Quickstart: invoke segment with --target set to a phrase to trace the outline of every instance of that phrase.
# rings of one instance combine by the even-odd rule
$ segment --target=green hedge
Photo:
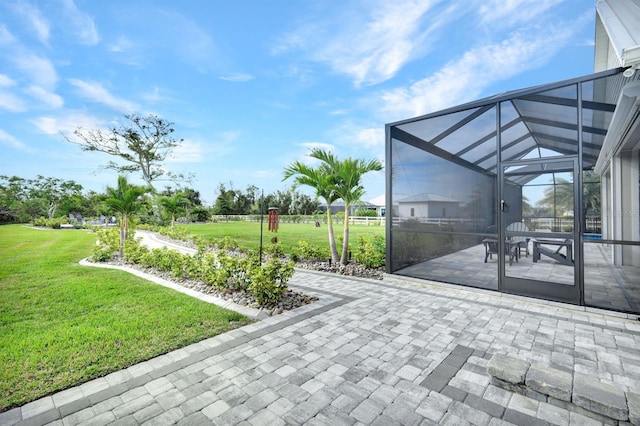
[[[202,246],[195,255],[183,254],[169,248],[150,249],[140,244],[138,240],[131,238],[125,242],[124,256],[126,262],[170,273],[176,279],[190,279],[203,282],[222,291],[250,291],[258,303],[263,306],[279,302],[288,288],[287,283],[294,271],[294,263],[272,255],[265,263],[261,265],[254,253],[243,253],[227,251],[233,244],[230,239],[224,238],[216,251],[208,251]],[[94,249],[92,260],[100,262],[108,261],[117,255],[119,244],[119,233],[117,229],[97,230],[98,243]]]

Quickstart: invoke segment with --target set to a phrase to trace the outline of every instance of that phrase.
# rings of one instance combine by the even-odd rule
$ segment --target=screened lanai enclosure
[[[387,203],[387,273],[488,289],[538,298],[640,314],[640,129],[639,122],[640,89],[639,72],[625,78],[620,68],[580,78],[506,93],[435,113],[386,125]]]

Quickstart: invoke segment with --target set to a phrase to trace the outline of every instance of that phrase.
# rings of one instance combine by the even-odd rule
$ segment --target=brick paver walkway
[[[268,425],[303,424],[341,425],[518,424],[590,425],[602,423],[581,414],[493,386],[485,366],[493,353],[509,354],[522,359],[588,375],[627,391],[640,392],[640,322],[633,318],[478,290],[388,278],[381,282],[297,270],[289,286],[320,297],[318,302],[232,331],[0,414],[0,424],[107,425],[221,424]]]

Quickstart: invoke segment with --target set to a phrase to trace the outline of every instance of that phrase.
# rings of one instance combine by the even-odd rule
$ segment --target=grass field
[[[250,321],[240,315],[151,283],[122,271],[84,267],[78,264],[79,260],[90,255],[96,236],[82,230],[37,230],[16,225],[0,226],[0,325],[0,411],[132,365],[136,363],[218,334]]]
[[[271,240],[275,235],[286,253],[290,254],[302,239],[313,246],[328,249],[328,233],[326,223],[317,228],[313,223],[281,223],[277,233],[268,231],[266,222],[263,226],[263,245],[271,244]],[[221,238],[228,236],[236,240],[241,248],[258,250],[260,241],[260,222],[235,222],[231,221],[203,224],[185,225],[189,232],[195,235],[201,235],[208,239]],[[373,237],[373,236],[384,237],[386,228],[378,226],[350,225],[349,238],[350,246],[354,248],[358,236]],[[333,226],[337,244],[341,247],[343,231],[343,224],[338,224]]]

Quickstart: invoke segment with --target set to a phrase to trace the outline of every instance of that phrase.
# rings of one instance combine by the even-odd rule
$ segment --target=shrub
[[[287,289],[287,283],[294,271],[294,266],[292,262],[283,262],[276,258],[271,258],[262,266],[255,266],[251,271],[251,283],[249,288],[257,302],[261,305],[273,304],[279,302]]]
[[[131,238],[125,245],[124,250],[124,257],[126,261],[132,263],[137,264],[141,264],[144,257],[148,255],[150,251],[146,246],[140,244],[140,239]]]
[[[94,262],[105,262],[110,260],[119,252],[119,244],[120,238],[119,229],[115,228],[109,228],[107,229],[100,229],[96,231],[97,237],[96,245],[93,250],[91,258]]]
[[[230,250],[234,250],[238,249],[238,244],[236,240],[228,236],[226,236],[221,239],[215,239],[214,241],[214,245],[218,247],[219,249]]]
[[[375,236],[370,241],[360,235],[358,238],[354,257],[357,262],[365,266],[373,268],[377,268],[385,265],[385,261],[386,251],[384,238]]]
[[[377,213],[376,210],[364,209],[360,209],[356,211],[355,216],[364,217],[377,217]]]
[[[274,256],[261,266],[255,254],[233,255],[220,248],[217,252],[207,252],[203,245],[193,257],[165,247],[150,249],[140,244],[140,240],[129,238],[124,246],[125,261],[171,273],[177,279],[188,278],[204,282],[222,291],[250,291],[260,305],[278,303],[287,289],[287,283],[294,270],[293,262],[285,262]],[[119,229],[115,228],[97,229],[98,241],[92,257],[93,261],[106,261],[116,256],[119,249]],[[238,247],[233,239],[226,237],[219,242],[220,246],[229,247]],[[282,248],[278,243],[268,247],[272,253],[282,253]]]
[[[34,227],[35,226],[49,227],[53,229],[60,229],[62,224],[68,223],[67,219],[62,217],[56,218],[50,218],[40,217],[33,220]]]
[[[265,253],[266,253],[273,257],[284,257],[285,255],[284,250],[281,243],[273,243],[263,247]]]
[[[306,241],[299,241],[297,246],[294,249],[294,254],[298,259],[303,260],[308,260],[325,259],[329,257],[328,249],[324,249],[312,246]]]
[[[42,217],[37,217],[39,218],[34,218],[33,223],[34,226],[46,226],[46,218]]]

